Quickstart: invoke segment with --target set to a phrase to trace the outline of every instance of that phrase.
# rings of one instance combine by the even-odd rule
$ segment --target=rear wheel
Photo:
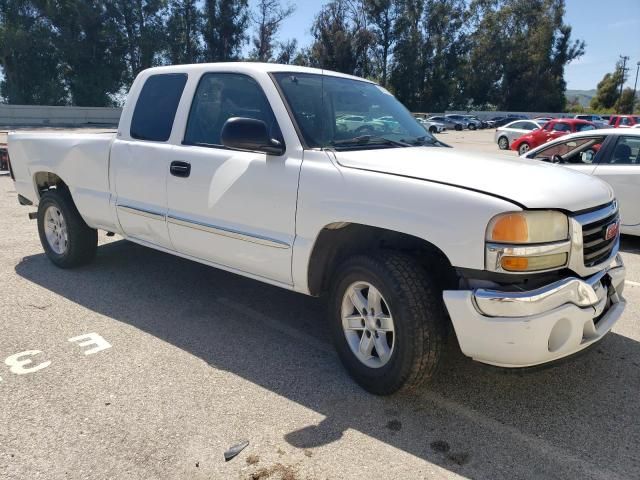
[[[454,127],[456,131],[461,131],[463,128],[461,124],[456,124],[455,127]]]
[[[509,142],[507,138],[508,137],[502,136],[498,139],[498,145],[501,150],[507,150],[509,147]]]
[[[95,258],[97,247],[97,231],[89,227],[84,221],[77,210],[69,193],[63,190],[49,190],[42,195],[38,208],[37,220],[40,239],[47,256],[53,263],[62,268],[72,268],[88,263]]]
[[[519,155],[523,155],[527,153],[530,149],[530,145],[528,143],[524,142],[523,143],[522,142],[518,148],[518,151]]]
[[[383,253],[380,257],[356,256],[343,263],[335,276],[329,306],[329,316],[332,338],[342,362],[349,373],[363,388],[374,394],[387,395],[402,389],[414,389],[435,373],[446,336],[446,314],[442,299],[442,292],[423,268],[417,265],[414,258],[394,252]]]
[[[477,128],[475,124],[471,123],[468,125],[468,129],[471,130],[476,130],[476,128]]]
[[[429,132],[432,134],[436,134],[437,132],[437,127],[433,126],[429,127]]]

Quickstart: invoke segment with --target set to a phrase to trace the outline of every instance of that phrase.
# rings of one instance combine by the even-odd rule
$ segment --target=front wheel
[[[90,262],[95,258],[97,247],[97,231],[86,224],[79,213],[69,193],[63,190],[59,191],[57,189],[48,191],[42,195],[38,207],[37,220],[40,239],[47,256],[53,263],[62,268],[73,268]]]
[[[429,132],[432,134],[436,134],[437,132],[437,127],[433,126],[432,126],[429,128]]]
[[[442,292],[423,268],[417,265],[415,259],[399,253],[383,253],[380,257],[356,256],[343,263],[335,276],[329,306],[329,318],[332,337],[342,363],[356,382],[369,392],[380,395],[387,395],[402,389],[414,389],[432,376],[438,364],[446,334],[446,314],[442,298]]]
[[[502,136],[498,139],[498,145],[500,150],[507,150],[509,147],[509,142],[507,138],[508,137]]]
[[[471,124],[468,125],[468,129],[474,131],[472,130],[476,130],[476,125],[471,123]]]
[[[524,142],[518,147],[518,152],[521,156],[527,153],[530,149],[530,147],[528,143]]]

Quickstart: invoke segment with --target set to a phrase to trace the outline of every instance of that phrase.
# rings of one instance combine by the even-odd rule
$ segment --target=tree
[[[352,43],[353,37],[348,24],[346,0],[333,0],[323,6],[315,18],[311,31],[314,39],[311,49],[311,55],[316,63],[323,68],[351,74],[356,70],[356,61]]]
[[[202,57],[202,48],[200,36],[202,25],[202,17],[196,0],[170,0],[169,16],[167,23],[167,30],[168,58],[171,64],[197,63]]]
[[[379,80],[382,86],[386,86],[388,79],[388,67],[391,53],[396,41],[396,37],[395,24],[399,16],[400,8],[398,0],[364,0],[363,5],[370,24],[372,33],[375,35],[375,42],[373,49],[376,60],[378,64],[379,74]]]
[[[124,44],[113,2],[109,0],[50,0],[42,1],[54,35],[53,44],[59,56],[60,64],[68,91],[71,97],[72,104],[80,106],[109,106],[115,103],[114,96],[121,88],[125,70],[124,58],[125,54]]]
[[[606,73],[603,78],[598,84],[596,94],[592,99],[590,103],[591,108],[595,110],[599,110],[614,109],[619,98],[619,86],[625,82],[622,66],[622,60],[619,60],[616,64],[615,69],[613,73]]]
[[[279,0],[259,0],[255,11],[251,17],[252,21],[256,24],[256,32],[252,39],[254,48],[250,55],[252,59],[263,62],[267,62],[271,61],[274,53],[275,39],[281,23],[295,11],[295,7],[292,5],[282,7]]]
[[[631,114],[633,113],[635,101],[633,89],[628,87],[624,89],[621,96],[616,102],[615,107],[616,111],[622,114]]]
[[[248,0],[204,0],[204,23],[202,27],[202,34],[204,41],[204,57],[206,61],[215,62],[233,60],[237,59],[247,39],[246,32],[249,21]]]
[[[278,43],[279,51],[275,59],[275,63],[284,64],[291,64],[295,61],[297,54],[297,39],[292,39],[282,43]]]
[[[0,94],[9,104],[46,105],[63,105],[66,101],[67,95],[62,76],[59,57],[54,44],[54,33],[50,23],[38,2],[23,0],[0,0],[0,63],[5,77],[0,84]]]
[[[126,72],[127,82],[131,82],[140,71],[161,63],[161,56],[167,45],[164,17],[167,13],[167,0],[114,0],[114,6],[121,29],[126,55],[125,59],[127,71]]]

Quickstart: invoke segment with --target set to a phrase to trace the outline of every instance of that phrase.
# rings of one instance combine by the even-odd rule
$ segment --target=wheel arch
[[[378,250],[390,250],[399,251],[410,254],[415,257],[418,262],[425,266],[434,267],[440,272],[439,281],[446,287],[453,287],[457,282],[457,277],[450,261],[442,250],[425,239],[393,230],[358,223],[336,222],[325,226],[316,237],[308,262],[307,279],[309,294],[316,296],[320,295],[327,291],[332,277],[338,265],[348,257],[353,255],[374,252]]]

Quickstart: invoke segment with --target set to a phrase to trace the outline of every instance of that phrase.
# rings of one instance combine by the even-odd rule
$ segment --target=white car
[[[580,132],[561,137],[529,151],[523,158],[551,161],[581,172],[601,178],[613,187],[620,209],[622,234],[640,235],[640,130],[627,129],[623,130],[613,128]]]
[[[498,127],[494,135],[494,140],[501,150],[508,150],[512,142],[523,135],[527,134],[534,130],[541,128],[542,124],[535,120],[524,120],[520,119],[509,123],[501,127]]]
[[[571,355],[602,339],[623,313],[625,269],[619,256],[618,212],[612,188],[600,180],[537,161],[478,156],[446,147],[428,134],[390,93],[367,80],[323,70],[285,65],[249,63],[221,63],[159,67],[140,72],[130,90],[116,133],[14,132],[9,135],[11,170],[20,203],[37,206],[37,229],[46,255],[57,267],[70,268],[88,263],[97,255],[97,230],[116,233],[132,242],[307,295],[329,294],[327,326],[343,364],[357,382],[372,393],[385,394],[417,386],[435,373],[448,330],[455,333],[462,352],[477,361],[504,367],[525,367],[549,362]],[[363,135],[338,128],[339,118],[356,111],[368,118],[393,117],[399,129],[383,136]],[[598,242],[589,239],[593,230],[603,234]],[[188,305],[188,294],[175,299]],[[70,273],[59,271],[60,282]],[[238,350],[238,358],[252,353]],[[82,273],[90,282],[91,270]],[[129,303],[138,302],[133,291]]]
[[[433,134],[437,133],[441,133],[447,130],[444,124],[439,122],[429,120],[420,118],[415,119],[428,131]]]

